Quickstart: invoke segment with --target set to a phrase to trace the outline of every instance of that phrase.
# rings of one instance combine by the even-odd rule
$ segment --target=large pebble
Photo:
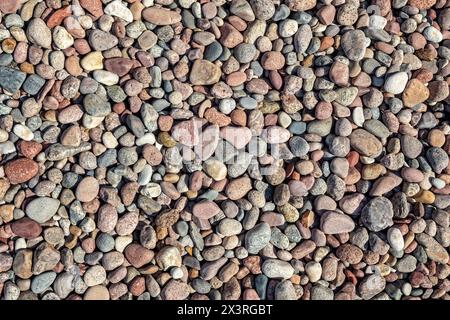
[[[51,198],[47,197],[38,197],[29,202],[25,210],[27,216],[32,219],[39,223],[43,223],[47,221],[53,217],[56,213],[61,203],[56,199]]]

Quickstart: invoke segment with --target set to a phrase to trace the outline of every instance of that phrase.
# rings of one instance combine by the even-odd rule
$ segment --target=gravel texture
[[[450,0],[0,0],[0,300],[177,300],[285,300],[391,300],[450,299],[450,123]]]

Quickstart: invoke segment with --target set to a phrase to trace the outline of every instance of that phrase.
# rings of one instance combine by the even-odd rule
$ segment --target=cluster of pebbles
[[[36,299],[163,299],[222,300],[295,299],[309,300],[332,299],[450,299],[449,247],[450,175],[449,75],[450,71],[450,0],[0,0],[0,297],[5,300]]]

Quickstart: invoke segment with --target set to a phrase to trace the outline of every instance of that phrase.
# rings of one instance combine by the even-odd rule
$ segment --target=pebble
[[[321,215],[320,225],[320,229],[326,234],[340,234],[353,231],[355,227],[353,220],[348,216],[344,214],[340,214],[332,211],[329,211]]]
[[[20,6],[20,1],[12,0],[4,0],[0,5],[0,11],[3,13],[10,14],[8,13],[13,13],[18,10],[18,9]]]
[[[187,298],[190,292],[189,287],[186,283],[176,280],[173,279],[168,282],[164,287],[161,292],[161,296],[166,300],[183,300]]]
[[[429,26],[423,30],[423,34],[424,36],[428,41],[438,43],[442,41],[443,40],[443,36],[441,32],[439,30],[432,26]]]
[[[427,255],[432,261],[436,261],[436,262],[445,264],[448,263],[449,259],[449,255],[448,253],[435,239],[428,235],[424,233],[421,233],[416,236],[416,241],[425,248],[425,251]]]
[[[404,241],[403,236],[398,228],[390,228],[387,233],[387,237],[390,245],[395,251],[399,251],[403,250],[404,246]]]
[[[369,157],[376,157],[381,153],[382,149],[382,145],[380,141],[376,137],[370,133],[362,129],[355,129],[349,137],[351,146],[357,151],[363,155]]]
[[[181,16],[178,12],[170,10],[163,8],[162,8],[153,7],[145,9],[142,13],[142,17],[147,21],[153,24],[158,25],[171,25],[181,21]]]
[[[60,206],[60,202],[56,199],[51,198],[47,197],[38,197],[29,202],[25,210],[26,215],[30,218],[39,223],[43,223],[49,220],[55,215],[58,210]]]
[[[193,213],[193,215],[201,219],[208,219],[216,215],[221,211],[217,204],[214,202],[206,200],[198,203],[194,205],[192,213]]]
[[[109,300],[110,296],[109,292],[107,288],[101,285],[96,285],[98,286],[89,287],[86,291],[84,295],[83,300]]]
[[[386,80],[384,84],[384,89],[388,92],[396,95],[401,93],[404,91],[408,81],[408,76],[406,72],[397,72],[387,76]]]
[[[371,200],[366,204],[362,210],[361,215],[362,221],[367,228],[372,231],[377,232],[385,229],[393,224],[393,208],[392,204],[390,200],[384,197],[376,197]]]
[[[250,0],[250,4],[254,12],[255,17],[258,19],[263,20],[267,20],[271,18],[272,18],[275,13],[275,7],[272,1],[266,0]]]
[[[268,244],[271,238],[271,232],[270,227],[267,223],[263,222],[255,226],[246,233],[245,240],[245,246],[249,253],[256,254]]]
[[[57,275],[55,272],[49,271],[51,272],[46,272],[36,276],[31,282],[31,291],[37,294],[40,294],[46,291],[53,283]]]
[[[226,178],[228,170],[227,169],[226,165],[222,162],[215,159],[208,159],[204,164],[204,169],[207,174],[216,181],[220,181]]]
[[[37,237],[41,234],[42,230],[42,228],[39,224],[39,223],[29,218],[25,217],[24,218],[14,221],[11,225],[11,231],[16,235],[20,237],[22,237],[26,239],[33,239]]]
[[[360,294],[362,299],[367,300],[371,299],[372,298],[378,294],[383,291],[386,285],[386,281],[381,275],[377,274],[373,274],[366,277],[362,280],[358,288],[359,294]]]
[[[34,161],[30,159],[26,158],[20,158],[9,162],[5,164],[4,169],[5,174],[11,184],[19,184],[28,181],[37,175],[39,169],[38,164]]]
[[[17,136],[23,140],[27,141],[31,141],[34,137],[34,135],[32,131],[27,127],[21,124],[16,124],[13,129],[13,131]]]
[[[101,53],[102,52],[95,51],[89,53],[83,57],[80,61],[80,66],[87,71],[99,70],[103,69],[103,57]]]
[[[366,38],[364,32],[360,30],[350,30],[343,34],[341,41],[342,48],[345,54],[349,59],[353,61],[357,61],[361,60],[364,56],[366,51]]]
[[[7,67],[4,66],[0,66],[0,86],[9,92],[14,93],[21,87],[26,78],[26,74],[20,71]]]
[[[72,46],[74,42],[74,40],[71,34],[63,27],[57,26],[53,31],[52,38],[53,36],[53,41],[58,48],[62,50],[66,49]]]
[[[412,107],[427,100],[429,96],[429,91],[427,87],[420,81],[416,79],[411,79],[408,83],[402,95],[402,99],[404,103],[405,106]]]
[[[98,266],[93,266],[86,270],[85,275],[84,273],[83,279],[85,283],[88,287],[91,287],[102,284],[106,279],[106,272],[104,268],[100,266],[96,265]]]
[[[292,276],[294,272],[294,268],[287,262],[281,260],[273,259],[268,259],[263,262],[261,269],[262,273],[271,279],[287,279],[291,277]]]
[[[76,189],[75,195],[77,199],[83,202],[88,202],[94,200],[97,195],[99,191],[99,187],[98,180],[93,177],[87,177],[80,181]]]
[[[315,282],[319,281],[322,275],[322,268],[321,264],[315,261],[310,261],[312,262],[308,262],[305,266],[305,271],[308,278],[311,283],[315,283]]]
[[[26,32],[27,37],[32,43],[47,49],[51,48],[52,39],[52,35],[51,31],[43,20],[39,18],[35,18],[30,20],[27,27]]]

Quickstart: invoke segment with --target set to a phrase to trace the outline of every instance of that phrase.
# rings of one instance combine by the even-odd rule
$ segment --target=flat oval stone
[[[280,260],[274,259],[268,259],[263,262],[261,269],[264,274],[269,278],[274,279],[289,279],[294,273],[294,269],[288,262]]]
[[[449,259],[449,255],[445,248],[438,242],[432,237],[424,233],[420,233],[422,234],[417,234],[415,239],[418,243],[424,247],[428,257],[432,260],[440,263],[444,264],[448,263]]]
[[[52,36],[51,31],[43,20],[39,18],[34,18],[28,23],[28,27],[26,31],[27,37],[31,42],[39,46],[49,49],[51,48]]]
[[[145,20],[153,24],[158,25],[169,25],[177,23],[181,21],[181,16],[178,12],[170,10],[163,8],[153,7],[151,7],[144,10],[143,9],[142,15]]]
[[[186,299],[189,295],[190,291],[190,289],[189,285],[185,283],[178,280],[172,279],[165,285],[161,292],[161,296],[162,296],[164,300],[182,300]]]
[[[376,137],[370,133],[362,129],[355,129],[350,136],[350,143],[353,148],[360,153],[365,156],[372,157],[376,157],[381,153],[382,149],[382,145],[380,141]]]
[[[246,177],[241,177],[243,178],[238,178],[233,180],[228,183],[225,192],[227,196],[230,200],[235,200],[243,198],[252,188],[252,186],[250,178]]]
[[[97,29],[92,31],[89,35],[88,41],[92,48],[96,51],[104,51],[112,48],[117,45],[118,41],[118,39],[113,35],[107,32]]]
[[[242,230],[242,226],[240,222],[234,219],[229,218],[225,218],[220,221],[220,222],[217,228],[218,233],[226,237],[227,237],[239,234]]]
[[[147,264],[153,259],[154,255],[153,251],[150,250],[138,244],[133,243],[133,244],[128,245],[125,249],[124,253],[126,258],[135,268],[139,268]]]
[[[105,59],[104,63],[105,69],[118,75],[118,76],[122,76],[128,73],[132,67],[134,62],[130,59],[118,57],[116,58]]]
[[[390,245],[395,251],[399,251],[403,250],[404,245],[404,241],[403,236],[401,232],[398,228],[390,228],[387,233],[387,238]]]
[[[53,198],[47,197],[38,197],[29,202],[25,210],[26,215],[30,218],[39,223],[43,223],[51,219],[56,213],[59,208],[60,204],[59,200]]]
[[[99,184],[97,179],[93,177],[85,177],[84,179],[80,181],[75,192],[76,198],[82,202],[87,202],[91,201],[97,197],[99,190]]]
[[[207,200],[200,202],[196,203],[193,207],[193,212],[192,210],[193,215],[201,219],[208,219],[218,214],[221,210],[218,205],[214,202],[212,201]]]
[[[408,76],[406,72],[399,72],[388,75],[384,84],[384,89],[388,92],[394,94],[399,94],[403,92],[405,88],[408,81]]]
[[[14,234],[20,237],[27,239],[32,239],[37,237],[41,234],[42,230],[41,226],[35,221],[27,217],[23,218],[13,222],[11,225],[11,229]]]
[[[355,227],[355,224],[351,218],[347,215],[332,211],[329,211],[322,214],[320,221],[320,229],[326,234],[336,234],[347,233],[353,231]]]
[[[109,289],[104,286],[100,285],[96,285],[96,286],[89,287],[86,291],[84,295],[83,300],[96,300],[94,301],[103,300],[109,300],[110,298]]]
[[[31,284],[31,289],[33,293],[39,294],[45,292],[45,290],[51,286],[55,279],[57,275],[54,271],[49,271],[36,276],[32,279]]]
[[[38,172],[38,164],[34,161],[30,159],[26,158],[21,158],[9,162],[5,164],[4,168],[5,174],[11,184],[19,184],[28,181],[34,177]]]

